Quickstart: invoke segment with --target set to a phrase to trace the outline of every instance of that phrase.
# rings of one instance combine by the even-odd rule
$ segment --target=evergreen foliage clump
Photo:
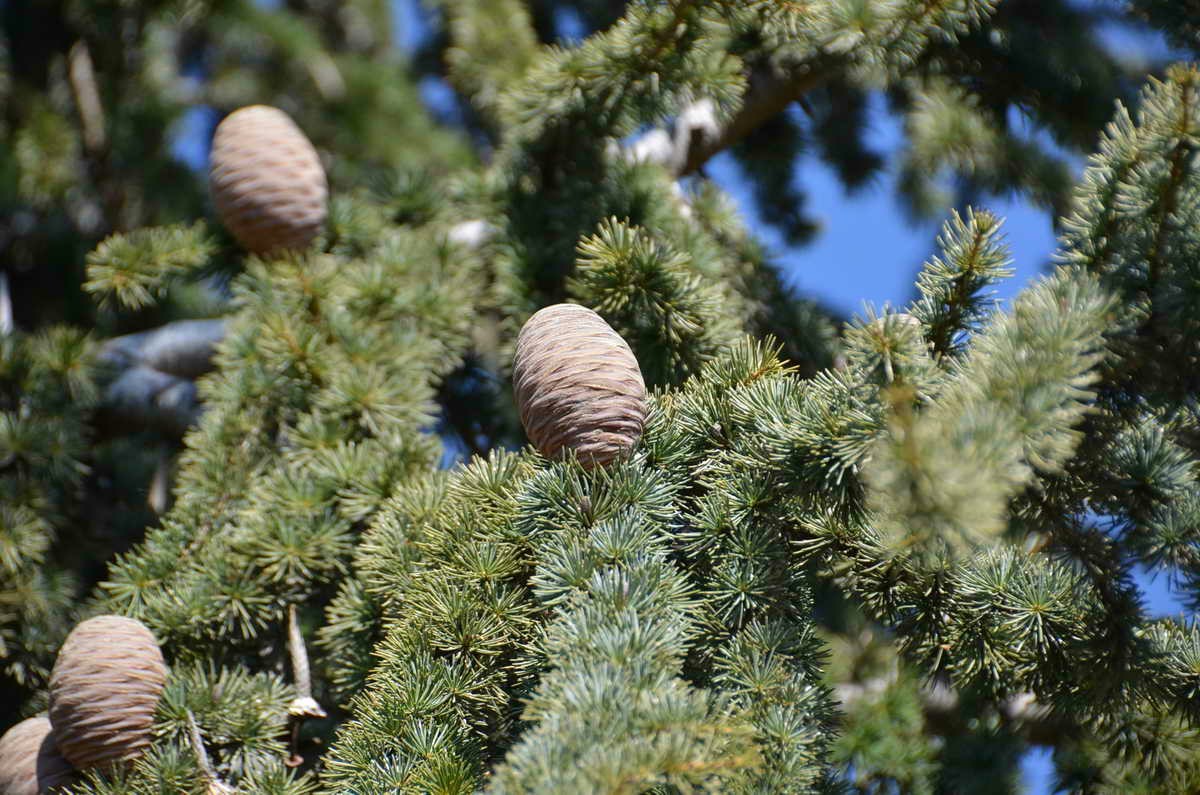
[[[1200,405],[1200,278],[1200,70],[1188,64],[1138,66],[1109,52],[1099,38],[1105,15],[1070,3],[1023,0],[619,2],[444,0],[432,4],[431,32],[409,60],[392,46],[387,2],[194,3],[166,1],[0,7],[0,197],[5,260],[0,277],[0,704],[5,726],[43,710],[53,656],[76,621],[101,612],[139,618],[157,638],[170,669],[150,749],[130,764],[77,772],[72,793],[549,792],[1017,792],[1021,756],[1032,745],[1052,748],[1058,787],[1076,793],[1200,792]],[[852,190],[889,167],[909,212],[949,216],[906,306],[873,308],[849,322],[795,293],[705,169],[723,151],[741,171],[767,224],[795,243],[815,232],[793,173],[802,151],[821,157]],[[525,443],[509,384],[517,332],[538,308],[565,301],[593,308],[630,344],[651,393],[644,430],[630,456],[595,468],[568,453],[549,461]],[[332,189],[325,231],[305,250],[248,256],[211,216],[197,171],[168,152],[174,125],[264,102],[288,112],[321,153]],[[1012,190],[1061,217],[1056,261],[1006,307],[993,292],[1013,272],[1000,218],[977,205]],[[1195,45],[1189,3],[1131,1],[1120,17],[1162,27],[1184,50]],[[1136,571],[1169,576],[1192,616],[1151,617]],[[882,96],[904,136],[891,162],[864,135]],[[453,95],[438,115],[421,109],[420,81]],[[568,10],[588,34],[572,44],[554,26]],[[1096,148],[1077,181],[1071,157]]]

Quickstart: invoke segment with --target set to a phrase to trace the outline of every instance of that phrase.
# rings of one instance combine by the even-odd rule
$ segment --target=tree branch
[[[784,74],[768,68],[753,69],[749,76],[749,86],[741,108],[726,124],[715,129],[702,123],[696,123],[697,117],[688,115],[695,104],[681,113],[680,118],[685,124],[676,128],[675,176],[682,177],[696,172],[715,155],[743,139],[767,121],[782,112],[825,79],[827,71],[811,68],[805,72]]]
[[[1055,746],[1072,733],[1071,723],[1062,717],[1054,714],[1050,707],[1038,702],[1032,694],[1026,692],[1014,695],[1000,702],[996,706],[1001,715],[1027,741],[1036,745]],[[920,687],[920,692],[926,721],[930,731],[943,736],[960,734],[967,730],[966,721],[969,716],[962,711],[958,692],[940,682]],[[846,709],[860,704],[874,702],[895,679],[890,677],[881,677],[860,683],[843,683],[834,687],[835,696]]]
[[[12,333],[15,327],[13,317],[12,304],[7,272],[0,269],[0,336],[5,336]]]
[[[710,99],[702,98],[683,109],[677,118],[673,134],[669,135],[663,130],[653,130],[640,138],[628,149],[632,159],[659,162],[678,178],[697,172],[715,155],[740,141],[824,81],[832,70],[809,63],[805,68],[782,72],[768,66],[752,69],[748,78],[749,86],[740,109],[723,125],[717,122],[715,106]],[[665,138],[670,138],[670,146],[666,145]]]
[[[114,338],[101,347],[98,360],[116,373],[105,391],[100,413],[104,423],[119,429],[152,429],[176,439],[199,419],[201,408],[193,379],[211,370],[215,346],[225,334],[225,322],[219,319],[178,321],[153,330]]]
[[[199,727],[191,710],[187,710],[186,714],[189,740],[201,775],[208,784],[207,791],[208,795],[232,795],[236,791],[221,780],[215,771],[208,756]]]
[[[289,754],[285,763],[291,768],[303,764],[304,759],[299,752],[301,726],[307,718],[326,718],[326,712],[313,697],[308,654],[299,622],[297,609],[294,604],[289,604],[287,616],[287,646],[292,665],[294,685],[297,695],[289,706]]]
[[[212,358],[215,346],[225,335],[225,321],[221,319],[176,321],[148,331],[116,337],[104,343],[99,356],[103,363],[123,369],[141,365],[180,378],[193,379],[212,369]]]
[[[102,400],[101,421],[116,431],[152,429],[176,440],[198,420],[202,410],[193,380],[212,369],[214,350],[226,333],[226,321],[222,319],[176,321],[152,330],[109,339],[101,347],[98,358],[114,374]],[[477,249],[487,244],[498,233],[493,225],[480,219],[470,219],[453,226],[447,233],[448,242],[471,249]],[[3,333],[5,282],[0,271],[0,333]]]
[[[105,119],[96,80],[93,63],[87,43],[80,38],[71,48],[68,54],[68,77],[74,96],[81,123],[84,143],[87,149],[94,153],[103,150],[106,145]]]
[[[296,605],[288,605],[287,621],[288,649],[293,671],[294,686],[297,694],[289,708],[290,715],[302,718],[322,718],[326,716],[324,709],[313,699],[309,660],[302,632],[299,623]]]

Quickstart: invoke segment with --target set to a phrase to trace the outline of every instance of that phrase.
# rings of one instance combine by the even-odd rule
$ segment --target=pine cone
[[[154,713],[165,684],[167,673],[161,651],[149,630],[140,621],[115,615],[103,615],[84,621],[72,630],[58,654],[49,683],[49,716],[56,742],[63,756],[79,769],[104,766],[140,755],[150,743]]]
[[[641,436],[646,414],[646,390],[638,363],[628,344],[594,311],[576,304],[557,304],[538,311],[525,323],[518,338],[514,363],[514,389],[521,420],[530,439],[542,454],[552,459],[566,450],[574,450],[583,466],[605,465],[628,454]]]
[[[211,150],[210,188],[217,211],[226,227],[249,252],[266,255],[285,250],[305,249],[320,231],[326,217],[327,181],[317,152],[304,134],[286,113],[274,107],[255,105],[242,108],[230,114],[217,126]]]
[[[0,738],[0,795],[40,795],[69,782],[73,771],[71,766],[60,754],[51,735],[51,723],[44,715],[24,720],[11,728]]]

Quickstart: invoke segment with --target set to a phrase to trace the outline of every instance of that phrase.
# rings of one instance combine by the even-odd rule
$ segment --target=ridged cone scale
[[[151,632],[139,621],[121,616],[103,615],[84,621],[73,629],[60,650],[51,674],[49,686],[49,716],[57,746],[64,757],[77,768],[105,767],[139,756],[151,744],[154,714],[167,679],[167,670],[159,647]]]
[[[250,252],[262,255],[305,249],[320,232],[326,219],[328,190],[325,173],[316,150],[301,130],[285,112],[273,107],[256,104],[236,110],[221,121],[215,132],[210,157],[210,190],[218,215],[234,237]]]
[[[524,325],[517,340],[513,374],[514,390],[521,421],[531,442],[547,458],[556,458],[572,450],[585,467],[604,466],[629,454],[640,438],[646,417],[646,387],[636,358],[626,341],[594,311],[575,304],[558,304],[538,310]]]
[[[0,795],[42,795],[70,782],[73,770],[70,764],[62,757],[55,744],[49,719],[43,715],[27,719],[15,725],[0,737]]]

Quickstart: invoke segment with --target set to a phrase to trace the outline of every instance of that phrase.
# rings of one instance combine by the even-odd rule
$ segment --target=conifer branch
[[[663,163],[677,178],[696,173],[715,155],[737,143],[829,79],[844,73],[847,66],[876,58],[888,65],[887,80],[899,80],[915,66],[916,55],[925,48],[931,35],[954,36],[977,24],[993,10],[993,3],[984,1],[963,3],[924,2],[899,5],[894,29],[886,27],[867,34],[864,38],[876,37],[850,50],[836,41],[843,36],[861,37],[862,31],[851,32],[818,24],[790,38],[790,45],[805,53],[799,58],[789,58],[786,67],[773,58],[751,67],[746,75],[747,89],[736,112],[722,125],[711,124],[711,114],[705,113],[707,98],[690,104],[677,118],[669,162]],[[812,13],[807,8],[779,8],[764,3],[764,19],[787,24]]]
[[[469,99],[491,133],[499,134],[496,116],[499,100],[505,90],[520,80],[537,56],[538,44],[528,5],[520,0],[477,2],[473,0],[441,0],[451,45],[446,54],[450,81]]]
[[[215,347],[224,336],[226,325],[222,319],[177,321],[153,330],[114,338],[103,345],[98,356],[100,363],[109,367],[115,373],[104,393],[101,410],[102,419],[118,431],[125,429],[150,429],[177,439],[198,420],[201,410],[194,379],[211,369]]]
[[[1196,98],[1197,83],[1196,76],[1179,69],[1174,73],[1178,82],[1174,86],[1178,104],[1176,111],[1178,116],[1171,120],[1175,128],[1172,132],[1178,137],[1165,159],[1168,165],[1168,174],[1161,186],[1152,222],[1155,232],[1149,249],[1147,266],[1149,286],[1152,291],[1158,285],[1163,264],[1164,250],[1171,231],[1172,217],[1175,213],[1180,191],[1189,172],[1186,161],[1194,152],[1195,147],[1189,137],[1196,125],[1194,102]]]
[[[205,748],[202,734],[193,713],[189,708],[186,712],[188,738],[200,772],[207,784],[207,795],[231,795],[236,791],[223,782],[215,771]]]
[[[1037,701],[1033,693],[1021,692],[996,703],[997,712],[1028,741],[1036,745],[1057,746],[1065,739],[1077,733],[1065,720]],[[921,686],[919,693],[926,722],[930,729],[941,736],[954,736],[967,731],[959,692],[941,683]],[[880,677],[860,682],[844,682],[834,686],[833,691],[838,702],[846,711],[861,703],[871,703],[894,682],[894,677]]]
[[[289,604],[287,612],[287,644],[293,672],[293,684],[297,694],[289,706],[289,754],[287,762],[288,766],[297,766],[303,763],[303,758],[299,753],[299,733],[304,721],[309,718],[323,718],[328,715],[313,697],[309,659],[295,604]]]
[[[106,146],[106,136],[104,112],[96,82],[95,71],[89,48],[85,40],[80,39],[71,48],[68,54],[68,75],[82,127],[84,144],[89,151],[95,153],[101,151]]]
[[[721,189],[699,175],[717,153],[734,146],[768,221],[807,230],[788,165],[813,141],[847,186],[862,184],[883,162],[861,137],[880,91],[906,119],[898,189],[916,208],[950,176],[976,191],[1025,190],[1059,209],[1058,154],[1005,126],[1013,107],[1061,142],[1090,142],[1116,88],[1079,69],[1091,41],[1048,55],[1029,41],[1045,10],[1017,2],[991,28],[954,43],[998,6],[996,0],[665,0],[655,3],[433,0],[443,12],[413,72],[428,75],[432,54],[473,110],[453,120],[487,151],[480,161],[424,123],[387,40],[387,4],[290,2],[269,11],[242,0],[178,17],[180,0],[130,2],[113,13],[33,11],[65,22],[31,84],[29,36],[13,36],[13,146],[0,171],[17,177],[14,222],[1,224],[21,268],[52,251],[84,250],[79,235],[38,248],[64,216],[80,230],[119,229],[89,255],[85,289],[115,322],[196,315],[197,280],[241,262],[225,320],[190,321],[96,343],[85,329],[14,330],[0,270],[0,423],[0,607],[0,703],[38,690],[78,598],[74,563],[120,549],[93,605],[142,619],[173,661],[151,748],[128,771],[87,773],[86,792],[474,792],[821,792],[849,786],[918,792],[970,790],[984,765],[1003,789],[1026,743],[1053,745],[1060,774],[1112,791],[1199,792],[1200,626],[1148,617],[1132,570],[1136,562],[1200,582],[1200,343],[1197,73],[1170,69],[1145,95],[1136,121],[1122,110],[1093,161],[1062,247],[1067,265],[999,312],[987,289],[1009,269],[997,218],[979,210],[950,220],[907,308],[869,311],[840,334],[822,310],[796,300]],[[223,108],[259,96],[287,109],[337,169],[322,248],[245,261],[196,223],[202,197],[165,146],[186,94]],[[594,308],[631,347],[653,392],[631,457],[597,469],[505,449],[518,433],[506,368],[518,324],[540,305],[565,299]],[[183,433],[173,505],[167,495],[174,440],[106,439],[109,426]],[[576,45],[541,47],[568,4],[597,32]],[[150,499],[161,520],[144,531],[145,510],[106,537],[112,515],[138,502],[157,454]],[[442,443],[457,428],[476,459],[450,468]],[[16,302],[48,292],[10,268]],[[879,644],[846,642],[863,620],[883,628]],[[177,68],[208,52],[218,57],[199,80]],[[326,722],[314,692],[347,710]],[[17,303],[21,321],[81,314],[31,311]],[[1079,108],[1072,81],[1105,107]],[[1082,18],[1068,0],[1047,0],[1070,21]],[[428,178],[399,173],[428,158]],[[336,738],[319,758],[313,733]]]
[[[125,233],[112,234],[87,256],[87,280],[83,286],[86,291],[96,296],[101,306],[117,306],[135,309],[145,308],[165,296],[170,286],[207,265],[216,248],[203,223],[198,222],[189,226],[179,225],[138,229]]]
[[[321,718],[326,716],[326,712],[313,697],[309,659],[302,631],[299,624],[296,605],[288,605],[287,615],[288,649],[293,671],[293,680],[297,695],[289,709],[291,715],[301,718]]]
[[[150,430],[172,438],[179,438],[199,419],[201,408],[194,383],[145,366],[135,366],[121,373],[105,390],[101,411],[102,423],[115,433],[144,430]]]
[[[101,363],[120,369],[144,366],[178,378],[193,379],[211,370],[216,347],[225,335],[226,321],[221,319],[175,321],[154,329],[113,338],[102,345],[99,355]]]
[[[0,338],[12,333],[15,327],[13,316],[12,306],[8,276],[6,271],[0,269]]]
[[[689,106],[679,117],[673,138],[674,142],[669,166],[677,178],[698,172],[713,157],[745,138],[767,121],[782,112],[792,103],[800,99],[834,74],[832,70],[813,67],[786,74],[768,66],[751,72],[747,91],[740,108],[727,122],[719,126],[707,122],[711,117],[711,112],[706,111],[708,100],[702,100]]]
[[[147,503],[155,513],[160,515],[166,512],[170,505],[171,493],[171,473],[173,456],[169,447],[163,446],[159,453],[152,478],[147,497]]]

